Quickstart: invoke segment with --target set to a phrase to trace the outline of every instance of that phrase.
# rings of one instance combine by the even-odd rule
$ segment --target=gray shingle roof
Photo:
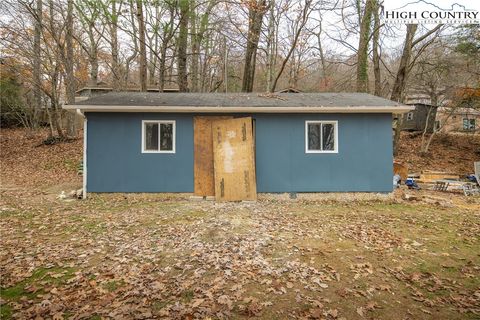
[[[364,93],[277,93],[273,94],[257,93],[161,93],[119,92],[112,92],[75,103],[76,106],[88,105],[91,106],[149,106],[153,107],[172,106],[207,107],[317,107],[388,107],[405,106],[396,102],[368,94]]]
[[[63,109],[72,110],[78,109],[83,112],[147,112],[170,113],[174,112],[187,113],[404,113],[414,109],[414,107],[400,104],[386,99],[363,93],[277,93],[273,94],[257,93],[233,93],[229,94],[219,93],[196,93],[112,92],[87,99],[72,105],[65,105]]]

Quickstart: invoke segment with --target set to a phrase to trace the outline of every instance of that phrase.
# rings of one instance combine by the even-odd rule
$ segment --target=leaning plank
[[[252,131],[252,120],[250,117],[226,120],[215,121],[212,128],[213,136],[214,161],[215,181],[215,195],[217,201],[229,201],[256,200],[256,184],[254,154],[254,147]]]
[[[231,119],[231,116],[196,116],[194,119],[194,195],[202,197],[215,195],[214,174],[213,144],[212,135],[212,125],[213,121],[224,119]]]

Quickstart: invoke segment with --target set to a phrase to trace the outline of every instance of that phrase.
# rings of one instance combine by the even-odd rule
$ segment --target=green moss
[[[8,305],[6,304],[4,304],[0,306],[0,318],[3,319],[11,319],[12,317],[12,308]]]
[[[158,311],[169,305],[172,302],[168,300],[157,300],[152,303],[152,309],[156,311]]]
[[[124,281],[120,280],[113,280],[104,284],[103,287],[110,292],[113,292],[117,290],[123,286],[125,285]]]
[[[35,270],[29,278],[27,278],[11,287],[0,289],[0,297],[7,301],[17,301],[23,297],[30,299],[35,299],[39,293],[43,293],[43,287],[46,285],[52,285],[56,286],[60,285],[73,276],[75,269],[73,268],[59,268],[61,267],[47,268],[42,267]],[[34,285],[39,289],[34,292],[29,292],[27,288]]]
[[[181,296],[183,301],[185,302],[189,302],[193,299],[194,295],[194,294],[193,290],[186,290],[182,292]]]

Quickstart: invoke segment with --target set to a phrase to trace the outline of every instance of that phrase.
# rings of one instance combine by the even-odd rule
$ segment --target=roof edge
[[[179,113],[240,113],[244,112],[265,113],[388,113],[401,114],[415,109],[415,106],[400,105],[402,106],[389,106],[381,107],[363,106],[347,107],[343,106],[315,107],[233,107],[211,106],[138,106],[116,105],[64,105],[62,109],[69,110],[79,110],[83,112],[145,112],[168,113],[174,112]]]

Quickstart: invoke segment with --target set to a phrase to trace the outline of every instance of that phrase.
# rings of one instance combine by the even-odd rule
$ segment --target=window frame
[[[334,154],[339,152],[338,141],[338,121],[336,120],[306,120],[305,123],[305,153],[309,154],[324,153],[329,153]],[[334,127],[334,150],[310,150],[308,146],[308,128],[309,124],[332,124]],[[321,144],[323,144],[323,131],[321,128],[320,133],[321,133],[320,140]]]
[[[476,131],[476,119],[474,118],[470,118],[466,117],[468,118],[463,118],[463,130],[466,131]],[[467,127],[465,127],[465,121],[467,121]]]
[[[176,153],[176,120],[142,120],[141,139],[141,153],[168,153],[172,154]],[[158,150],[145,150],[146,145],[145,136],[145,128],[147,123],[158,124]],[[161,129],[161,124],[173,124],[172,131],[172,150],[160,150],[161,142],[160,131]]]
[[[414,118],[414,112],[412,111],[408,112],[407,115],[406,120],[408,121],[412,121]]]

